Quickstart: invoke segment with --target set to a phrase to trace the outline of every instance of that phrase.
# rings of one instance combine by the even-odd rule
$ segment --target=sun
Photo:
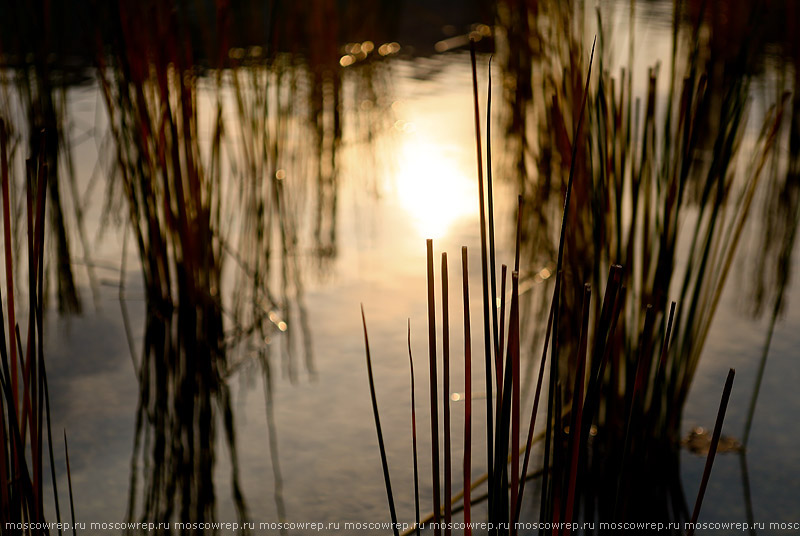
[[[459,163],[458,153],[455,148],[428,140],[410,139],[402,147],[396,178],[397,193],[400,204],[413,220],[420,237],[438,239],[446,235],[454,223],[474,215],[476,211],[477,201],[476,185]]]

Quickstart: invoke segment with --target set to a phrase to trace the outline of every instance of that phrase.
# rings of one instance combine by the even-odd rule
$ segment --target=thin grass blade
[[[364,330],[366,357],[372,406],[376,427],[383,471],[392,522],[394,532],[395,536],[399,536],[397,524],[397,518],[393,496],[388,465],[385,448],[376,396],[373,375],[366,323],[363,305],[361,307],[363,329]]]
[[[726,381],[723,392],[712,438],[701,482],[688,531],[686,536],[693,536],[694,532],[694,528],[697,522],[714,461],[720,437],[725,415],[731,392],[735,373],[735,369],[730,369]]]
[[[419,536],[420,532],[420,511],[419,488],[418,458],[416,424],[415,393],[415,383],[413,359],[412,355],[411,346],[410,319],[408,321],[408,347],[410,368],[411,386],[411,406],[412,428],[412,439],[413,459],[414,481],[415,511],[415,521],[416,531]]]
[[[487,263],[486,213],[484,198],[483,163],[482,162],[480,126],[480,113],[479,108],[475,43],[471,39],[470,44],[470,51],[472,70],[474,107],[479,195],[481,250],[483,305],[485,362],[487,439],[487,464],[489,476],[489,489],[493,489],[494,477],[492,466],[493,462],[493,431],[494,427],[492,405],[492,351],[490,321],[490,305]],[[490,516],[493,509],[493,501],[490,496],[489,501]]]
[[[71,523],[72,528],[73,532],[73,536],[77,536],[76,530],[75,517],[74,500],[71,477],[71,473],[69,457],[68,444],[66,430],[64,430],[64,434],[65,454],[67,470],[68,482],[69,495],[70,501]]]
[[[562,270],[567,221],[579,143],[578,138],[581,131],[588,93],[596,41],[596,36],[592,48],[581,106],[573,137],[571,160],[561,224],[556,271],[556,282],[554,292],[554,316],[551,352],[550,384],[548,400],[548,420],[546,433],[543,482],[542,487],[542,511],[545,515],[545,520],[551,519],[548,515],[547,503],[555,494],[551,488],[549,481],[549,469],[551,453],[552,423],[551,415],[559,419],[559,412],[553,413],[554,403],[553,397],[556,393],[556,385],[558,381],[558,330],[560,315],[560,286],[559,281],[562,276]]]

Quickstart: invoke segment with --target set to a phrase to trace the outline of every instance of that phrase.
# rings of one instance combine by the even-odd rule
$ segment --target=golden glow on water
[[[474,182],[461,166],[447,146],[418,138],[409,136],[401,151],[396,178],[397,195],[399,202],[413,220],[415,227],[422,238],[440,238],[445,235],[454,223],[473,214],[477,205],[477,200]]]

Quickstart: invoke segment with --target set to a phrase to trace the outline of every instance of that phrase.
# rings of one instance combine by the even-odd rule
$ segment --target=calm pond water
[[[480,245],[470,62],[465,47],[443,54],[391,54],[366,75],[342,70],[342,139],[330,140],[330,110],[326,110],[320,145],[334,144],[337,153],[332,168],[311,148],[312,128],[301,123],[306,109],[286,110],[281,153],[287,155],[279,172],[286,188],[297,245],[283,257],[275,253],[268,288],[292,288],[276,300],[291,307],[270,309],[271,331],[236,340],[228,357],[231,369],[222,374],[230,392],[239,481],[250,521],[386,521],[388,512],[367,382],[360,304],[366,312],[378,398],[399,519],[414,519],[407,322],[410,318],[412,352],[415,357],[417,426],[422,454],[430,443],[427,378],[425,238],[433,238],[436,255],[447,251],[450,267],[454,396],[463,392],[460,247],[469,247],[474,363],[481,361]],[[80,199],[70,230],[74,276],[83,306],[81,314],[60,314],[51,306],[44,326],[54,432],[67,431],[77,521],[124,521],[135,496],[134,519],[141,513],[144,493],[156,478],[149,452],[157,435],[136,436],[140,386],[137,376],[145,343],[147,290],[123,201],[109,203],[106,187],[115,160],[103,90],[97,79],[66,89],[64,106],[75,180],[68,199]],[[775,324],[745,456],[734,451],[717,455],[701,517],[702,521],[747,521],[749,507],[756,522],[800,521],[796,497],[800,495],[800,432],[793,419],[800,412],[798,352],[800,345],[800,290],[793,284],[786,289],[783,312]],[[754,319],[749,313],[753,264],[764,240],[763,191],[759,190],[702,352],[683,412],[682,437],[698,426],[712,429],[725,376],[731,366],[738,371],[722,434],[741,441],[771,319],[768,313]],[[648,2],[636,8],[631,25],[627,3],[609,5],[603,15],[613,36],[603,67],[613,73],[627,61],[628,34],[635,34],[634,94],[646,98],[646,69],[657,62],[669,66],[672,39],[671,2]],[[741,138],[742,153],[755,148],[759,132],[785,66],[767,54],[751,88],[750,119]],[[219,415],[211,448],[217,520],[237,521],[232,456]],[[215,101],[223,101],[226,124],[237,125],[236,94],[232,73],[217,94],[212,74],[200,81],[198,135],[204,148],[214,138]],[[513,263],[517,182],[495,177],[497,262]],[[514,160],[507,130],[501,70],[495,63],[493,85],[497,105],[492,137],[498,169]],[[485,473],[483,372],[474,365],[473,476]],[[681,481],[691,510],[702,473],[705,456],[681,450]],[[232,293],[242,285],[238,252],[221,253],[225,263],[221,286]],[[429,456],[420,454],[422,510],[428,512],[432,486]],[[236,245],[246,210],[229,212],[227,243]],[[222,171],[222,189],[236,205],[236,170]],[[453,400],[453,438],[462,438],[463,401]],[[11,93],[6,107],[21,126],[25,121],[24,104]],[[56,455],[61,504],[67,504],[65,459]],[[246,136],[229,126],[229,157],[248,143]],[[485,104],[487,53],[479,54],[481,98]],[[301,78],[281,81],[286,92],[309,90]],[[594,33],[594,5],[585,7],[586,34]],[[522,272],[539,273],[553,259],[538,259]],[[687,211],[681,236],[688,235],[698,211]],[[454,442],[454,467],[462,457],[460,440]],[[538,352],[524,352],[524,362],[538,363]],[[665,96],[669,85],[660,78],[657,95]],[[686,263],[686,247],[678,252],[678,264]],[[227,331],[238,321],[225,316]],[[552,289],[541,277],[533,285]],[[223,296],[223,303],[233,307],[234,297]],[[796,249],[787,264],[796,266]]]

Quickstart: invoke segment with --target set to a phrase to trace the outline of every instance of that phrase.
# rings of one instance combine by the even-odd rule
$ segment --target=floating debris
[[[712,435],[711,431],[701,426],[697,426],[681,441],[681,445],[694,454],[702,456],[707,455],[711,444]],[[735,452],[742,452],[743,448],[739,440],[734,438],[722,435],[719,440],[717,451],[718,453]]]

